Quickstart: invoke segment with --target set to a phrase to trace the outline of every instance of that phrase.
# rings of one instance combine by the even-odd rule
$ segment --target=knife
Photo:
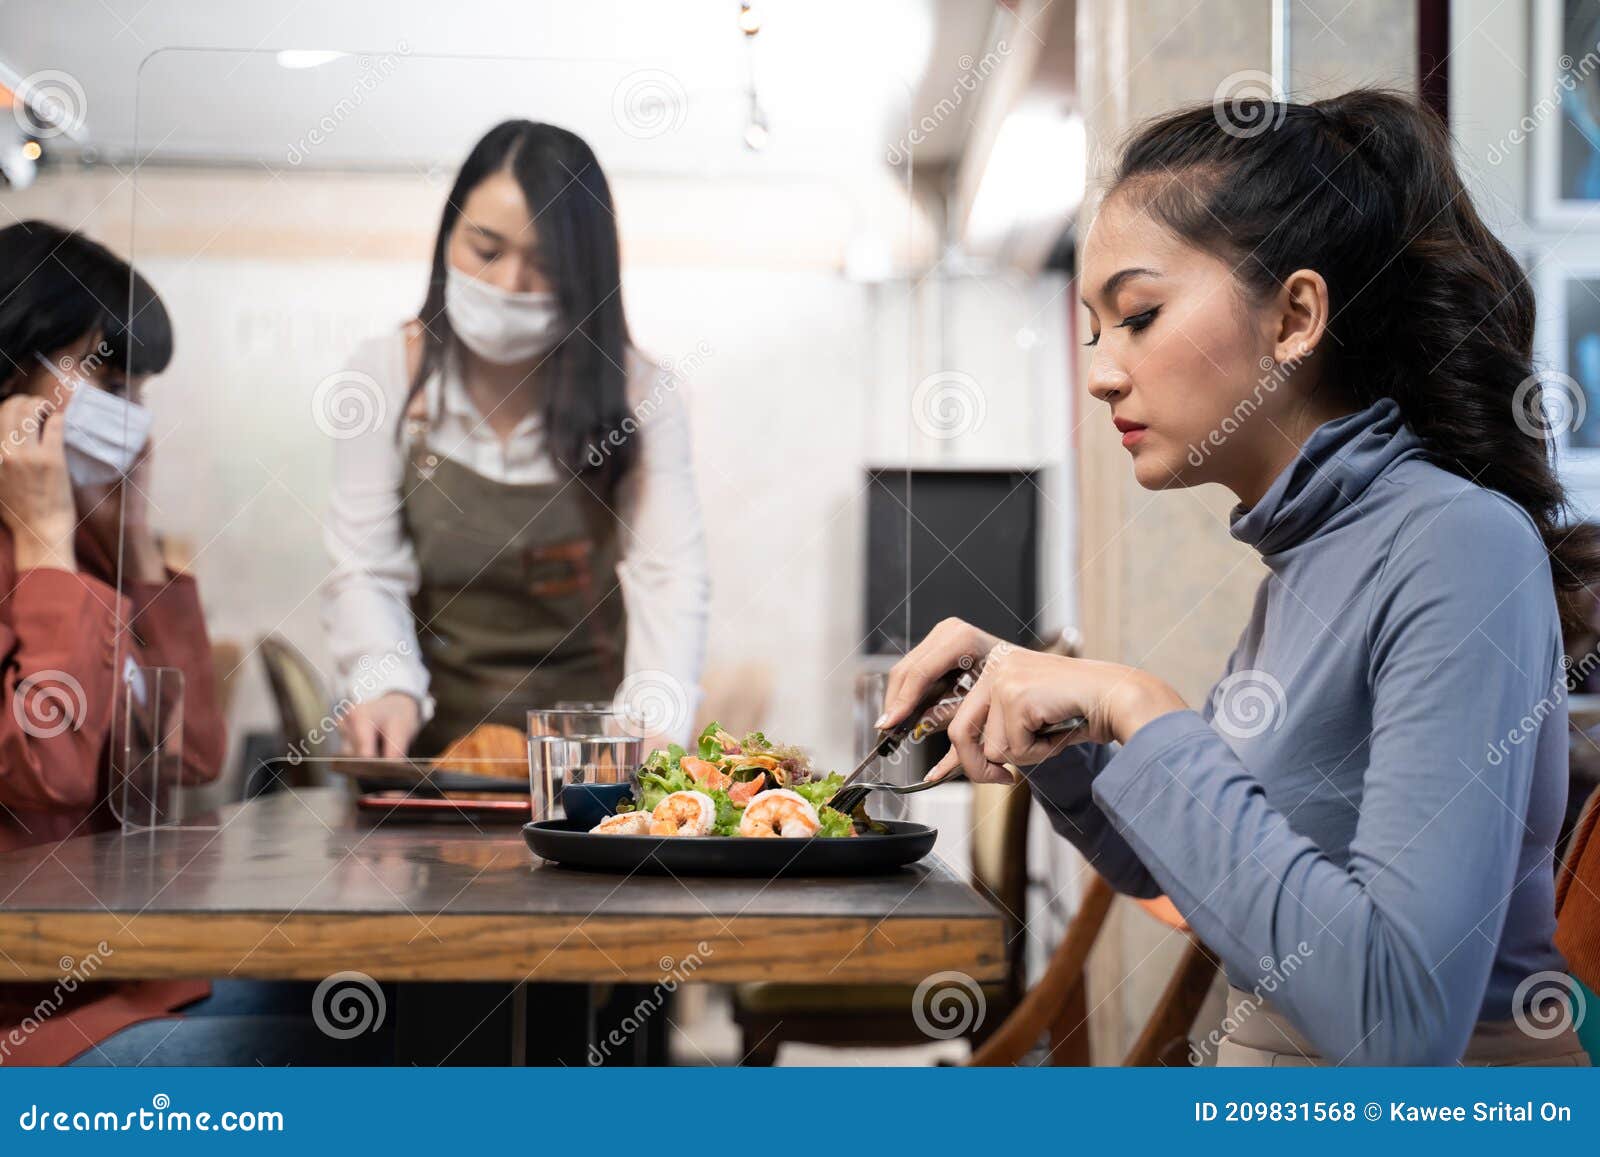
[[[876,741],[865,756],[844,780],[845,785],[849,784],[877,760],[893,755],[909,737],[914,743],[945,730],[968,692],[972,689],[981,673],[981,663],[967,670],[952,671],[935,683],[920,708],[905,721],[891,728],[878,731]],[[1086,718],[1080,715],[1045,726],[1034,734],[1043,737],[1061,735],[1084,728],[1087,724]]]

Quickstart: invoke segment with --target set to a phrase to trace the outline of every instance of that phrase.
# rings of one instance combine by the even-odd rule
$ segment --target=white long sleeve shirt
[[[363,343],[350,359],[343,381],[369,393],[375,417],[357,435],[336,439],[330,513],[324,538],[334,566],[322,594],[322,615],[345,697],[360,703],[397,690],[417,698],[426,722],[433,710],[409,601],[421,580],[416,553],[404,529],[402,508],[406,446],[396,435],[409,390],[404,334],[399,331]],[[683,688],[691,714],[698,703],[709,602],[709,584],[703,523],[691,466],[688,415],[683,382],[630,350],[626,394],[636,430],[615,435],[638,439],[639,458],[615,496],[622,555],[617,571],[627,613],[625,673],[663,672]],[[529,415],[503,441],[484,420],[449,360],[424,386],[429,414],[428,449],[495,481],[510,484],[548,483],[562,479],[546,448],[539,414]]]

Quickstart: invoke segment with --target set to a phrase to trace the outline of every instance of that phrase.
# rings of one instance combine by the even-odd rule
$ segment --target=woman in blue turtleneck
[[[1549,464],[1547,416],[1531,363],[1534,302],[1520,268],[1477,216],[1456,172],[1443,126],[1399,96],[1364,90],[1307,105],[1242,102],[1175,113],[1145,127],[1129,145],[1082,249],[1080,276],[1092,334],[1089,391],[1108,406],[1140,484],[1153,490],[1219,482],[1238,496],[1231,534],[1258,550],[1269,571],[1221,680],[1197,712],[1153,672],[1014,649],[957,620],[942,624],[894,669],[881,726],[904,719],[930,681],[966,657],[986,659],[983,675],[951,726],[952,752],[933,776],[960,764],[972,779],[1009,779],[1003,763],[1019,764],[1056,825],[1118,889],[1146,898],[1165,893],[1228,971],[1232,1015],[1218,1063],[1588,1063],[1575,1035],[1528,1016],[1568,980],[1554,945],[1553,853],[1568,784],[1562,621],[1600,571],[1600,546],[1592,529],[1565,524],[1565,495]],[[1035,736],[1044,724],[1082,714],[1089,722],[1067,745]]]

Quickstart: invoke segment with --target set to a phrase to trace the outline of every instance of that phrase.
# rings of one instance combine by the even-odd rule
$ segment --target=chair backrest
[[[1600,788],[1591,794],[1558,871],[1556,898],[1557,929],[1554,942],[1567,960],[1569,974],[1582,986],[1576,998],[1584,1002],[1584,1015],[1578,1026],[1579,1035],[1591,1057],[1600,1065]]]
[[[325,725],[330,700],[319,674],[302,653],[279,635],[270,634],[261,638],[258,643],[285,741],[290,745],[305,744],[301,754],[312,754],[326,742]],[[317,739],[308,742],[314,734]]]
[[[244,656],[242,646],[236,640],[213,638],[211,644],[211,665],[216,684],[219,708],[226,717],[230,711],[237,691],[237,673]]]

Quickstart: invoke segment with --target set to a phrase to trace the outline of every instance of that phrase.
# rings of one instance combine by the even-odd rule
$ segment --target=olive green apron
[[[420,395],[407,413],[403,519],[418,560],[420,583],[411,603],[422,659],[428,671],[436,713],[411,746],[413,756],[431,756],[481,723],[500,723],[524,730],[527,710],[565,700],[610,700],[622,678],[626,618],[616,573],[620,555],[617,519],[577,480],[530,484],[498,483],[428,449],[426,406]]]

